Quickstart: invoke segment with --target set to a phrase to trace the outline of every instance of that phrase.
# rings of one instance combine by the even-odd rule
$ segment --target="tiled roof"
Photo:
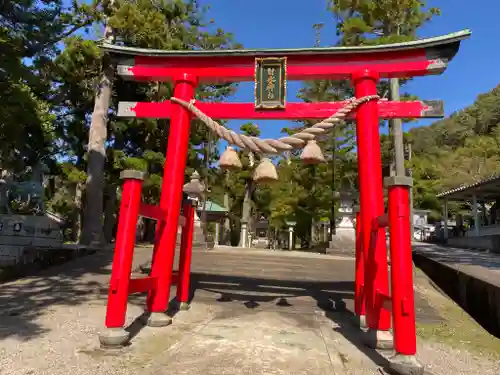
[[[455,194],[465,192],[468,190],[472,190],[494,184],[500,182],[500,174],[496,174],[494,175],[471,184],[463,184],[456,188],[441,192],[436,195],[439,198],[443,198]],[[500,187],[498,190],[498,194],[500,197]]]
[[[210,212],[227,212],[228,210],[214,202],[207,200],[205,203],[205,211]],[[202,203],[199,207],[200,210],[203,210],[203,205]]]

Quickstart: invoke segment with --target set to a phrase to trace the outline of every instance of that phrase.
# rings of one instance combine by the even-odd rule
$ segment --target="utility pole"
[[[413,209],[414,211],[413,202],[413,187],[409,187],[409,196],[411,225],[410,228],[411,239],[413,240],[414,233],[413,218]],[[409,141],[407,144],[408,161],[411,162],[412,158],[412,145]],[[408,174],[411,178],[412,176],[412,170],[411,165],[408,170]]]
[[[402,119],[391,119],[390,122],[392,132],[394,148],[395,176],[405,176],[406,174],[404,162],[404,144],[403,140]],[[392,101],[400,101],[400,93],[399,91],[400,87],[398,78],[390,78],[390,96]]]
[[[202,228],[204,232],[205,238],[206,238],[208,234],[207,213],[207,200],[208,202],[207,196],[209,192],[208,174],[209,172],[209,159],[211,151],[211,134],[209,131],[207,134],[207,139],[204,143],[204,161],[205,171],[202,177],[202,180],[205,186],[205,190],[202,199],[203,207],[201,221]]]
[[[332,194],[336,194],[336,185],[335,181],[336,175],[336,129],[335,126],[332,130],[332,136],[333,140],[332,145]],[[330,240],[331,242],[336,234],[336,212],[335,207],[336,199],[333,199],[331,208],[330,223]]]
[[[389,121],[393,137],[394,151],[395,175],[398,176],[406,176],[405,159],[404,145],[402,125],[402,119],[393,119]],[[400,101],[400,86],[398,78],[390,78],[390,99],[393,101]],[[410,227],[411,237],[413,240],[413,210],[412,189],[409,190],[410,198]],[[411,148],[409,148],[409,156],[411,153]],[[412,159],[410,155],[408,159]]]

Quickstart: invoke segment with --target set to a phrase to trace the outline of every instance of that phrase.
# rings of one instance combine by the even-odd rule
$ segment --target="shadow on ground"
[[[103,282],[103,277],[106,281],[110,274],[113,251],[104,250],[93,254],[72,260],[68,262],[37,271],[20,279],[0,284],[0,340],[11,336],[15,336],[22,340],[28,340],[44,334],[46,330],[37,323],[37,319],[52,307],[59,305],[70,307],[84,304],[98,300],[104,303],[108,292],[107,284]],[[134,303],[135,297],[130,301]]]
[[[102,247],[96,251],[84,251],[82,256],[75,256],[71,258],[59,259],[57,264],[53,263],[42,269],[23,270],[23,277],[7,282],[0,282],[0,340],[14,335],[21,340],[28,340],[42,335],[47,331],[36,321],[50,309],[55,306],[65,306],[70,307],[94,303],[105,305],[108,292],[108,285],[114,253],[114,245]],[[151,245],[147,243],[136,244],[134,252],[132,271],[136,272],[139,266],[150,261],[152,253]],[[129,297],[129,304],[144,306],[144,295],[136,294]]]
[[[278,280],[274,279],[206,274],[193,274],[193,280],[191,290],[191,299],[202,301],[209,299],[218,303],[228,303],[232,302],[253,310],[266,309],[288,314],[290,318],[297,320],[299,324],[311,324],[311,319],[303,319],[304,314],[310,314],[317,310],[324,313],[326,317],[335,323],[333,330],[343,336],[380,367],[386,368],[388,364],[387,358],[376,351],[365,346],[364,342],[363,333],[354,323],[353,305],[354,289],[354,282],[348,281],[316,282],[312,281]],[[417,315],[422,314],[425,321],[439,315],[421,298],[417,298],[418,306]]]
[[[333,260],[292,258],[283,259],[265,258],[265,263],[256,263],[265,257],[251,257],[243,260],[243,255],[237,254],[231,258],[229,254],[216,255],[198,253],[200,264],[192,274],[191,299],[202,302],[237,305],[240,309],[226,308],[223,313],[228,314],[274,309],[297,321],[302,326],[315,324],[311,316],[315,310],[323,312],[327,318],[334,322],[335,330],[356,346],[377,364],[384,367],[386,360],[379,353],[364,347],[360,330],[352,325],[354,285],[352,278],[351,262],[346,263]],[[0,340],[14,335],[23,340],[29,340],[45,333],[44,329],[37,323],[37,319],[53,306],[61,305],[70,307],[90,303],[105,303],[107,295],[107,280],[110,273],[113,251],[104,251],[41,271],[37,274],[14,282],[0,284]],[[430,308],[425,301],[417,298],[417,317],[420,311],[427,314]],[[143,326],[139,317],[128,329],[133,337]],[[133,304],[144,304],[144,295],[135,295],[128,299]],[[174,315],[175,311],[171,309],[170,314]]]

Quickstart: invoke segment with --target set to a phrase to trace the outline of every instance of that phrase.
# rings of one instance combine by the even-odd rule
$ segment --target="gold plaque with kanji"
[[[255,109],[284,109],[286,105],[286,57],[276,58],[271,57],[267,58],[255,58]]]

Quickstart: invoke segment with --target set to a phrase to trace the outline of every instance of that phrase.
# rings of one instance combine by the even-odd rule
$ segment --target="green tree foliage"
[[[439,8],[427,7],[427,2],[420,0],[371,0],[367,1],[347,0],[330,0],[329,6],[337,20],[337,33],[341,38],[341,43],[345,45],[356,45],[363,44],[368,45],[394,43],[408,41],[416,39],[418,31],[422,26],[440,13]],[[415,159],[412,164],[413,168],[412,174],[415,180],[414,193],[415,197],[414,206],[434,210],[439,206],[433,190],[435,186],[434,177],[440,172],[435,169],[422,168],[423,164],[432,167],[432,162],[424,160],[422,166],[417,166]],[[392,159],[392,141],[390,137],[381,135],[381,146],[383,166],[387,175]],[[379,96],[388,97],[388,86],[387,81],[382,81],[379,85]],[[412,143],[414,153],[417,140],[413,133],[409,132],[405,136],[405,141]],[[407,100],[415,98],[406,92],[401,95],[401,100]],[[400,83],[403,87],[409,80],[401,80]]]
[[[1,108],[0,133],[2,138],[1,167],[10,171],[30,165],[44,157],[59,156],[64,162],[51,172],[62,175],[63,186],[50,208],[71,212],[78,203],[73,201],[75,186],[82,184],[87,168],[87,144],[89,127],[103,56],[93,35],[99,35],[105,18],[113,29],[114,42],[120,45],[171,50],[240,48],[238,44],[233,42],[232,35],[215,26],[212,20],[205,21],[207,8],[199,6],[196,1],[183,1],[177,0],[156,2],[119,0],[78,4],[76,1],[65,7],[62,0],[51,0],[36,2],[31,0],[7,1],[0,4],[0,40],[5,58],[0,63]],[[170,123],[165,120],[119,119],[114,115],[118,100],[148,101],[167,100],[172,94],[171,84],[138,84],[116,80],[108,120],[105,173],[106,188],[116,186],[119,171],[125,168],[134,168],[149,172],[149,177],[145,184],[145,199],[152,202],[158,201]],[[186,177],[196,168],[204,177],[209,174],[206,168],[218,157],[217,152],[210,153],[208,162],[204,162],[204,147],[210,140],[209,133],[204,125],[194,122],[191,131]],[[200,86],[196,93],[197,99],[215,101],[224,99],[234,91],[233,85]],[[58,202],[65,201],[68,208],[63,208]],[[106,195],[105,202],[110,201]]]
[[[300,159],[301,150],[297,150],[291,153],[289,160],[280,162],[278,169],[281,182],[272,188],[271,221],[274,226],[281,228],[290,220],[297,222],[296,233],[304,246],[311,244],[311,227],[318,221],[328,219],[331,215],[331,208],[334,204],[333,191],[356,189],[357,183],[356,163],[354,158],[355,140],[354,123],[346,122],[327,135],[318,140],[328,163],[316,166],[303,164]],[[300,91],[298,97],[306,102],[323,102],[343,100],[352,95],[352,91],[347,82],[325,81],[305,82],[304,86]],[[313,121],[306,120],[299,126],[293,128],[283,129],[283,132],[290,134],[298,131],[304,127],[313,125]]]
[[[413,152],[412,165],[415,182],[415,201],[418,207],[433,210],[435,218],[439,216],[439,203],[435,197],[436,193],[466,184],[472,183],[500,172],[500,85],[489,92],[480,95],[472,105],[451,115],[451,116],[426,127],[413,128],[409,132],[412,140]],[[452,206],[452,211],[459,210],[457,206]]]
[[[0,114],[0,169],[20,175],[39,161],[44,161],[58,177],[55,191],[49,194],[47,206],[73,222],[72,237],[78,238],[85,199],[85,182],[87,178],[89,128],[104,57],[95,39],[100,39],[105,20],[113,31],[113,41],[118,45],[171,50],[197,50],[239,48],[232,35],[217,27],[213,20],[207,20],[206,9],[193,0],[114,0],[68,1],[58,0],[6,0],[0,3]],[[213,146],[216,140],[202,123],[194,121],[192,125],[186,172],[186,179],[196,169],[208,183],[210,198],[222,204],[224,193],[229,195],[233,231],[239,235],[239,216],[267,216],[275,228],[282,228],[288,220],[297,221],[297,231],[303,243],[309,243],[312,223],[330,217],[333,190],[357,190],[357,177],[355,131],[353,123],[347,122],[319,141],[328,163],[317,166],[304,165],[300,160],[300,150],[275,160],[280,181],[266,186],[254,186],[248,152],[239,152],[244,166],[243,171],[226,173],[213,166],[219,155]],[[437,211],[439,206],[434,194],[438,191],[473,181],[500,171],[500,130],[500,86],[488,93],[480,96],[472,106],[428,127],[413,129],[404,135],[413,148],[412,164],[416,206]],[[135,83],[115,79],[105,135],[106,157],[104,168],[104,223],[116,213],[118,174],[127,167],[149,172],[144,187],[144,200],[158,204],[170,124],[168,120],[122,119],[115,116],[118,101],[161,101],[172,97],[172,86],[168,83]],[[328,8],[337,23],[338,45],[350,45],[391,43],[416,39],[419,28],[440,12],[435,8],[428,8],[423,0],[333,0],[328,2]],[[354,95],[349,82],[318,81],[305,83],[298,97],[306,102],[343,100]],[[223,101],[234,92],[236,85],[201,85],[196,92],[196,100]],[[382,135],[382,156],[386,167],[391,160],[391,139]],[[247,123],[240,131],[257,137],[261,131],[253,124]],[[305,121],[283,131],[290,134],[313,123]],[[381,81],[379,95],[387,96],[387,83]]]
[[[0,3],[0,52],[2,56],[0,60],[0,135],[2,142],[0,167],[10,171],[18,172],[31,165],[41,158],[50,157],[54,150],[50,145],[54,142],[55,117],[49,113],[52,81],[47,65],[60,51],[59,44],[66,37],[90,25],[95,14],[93,5],[72,3],[66,7],[62,0],[47,0],[43,1],[25,0],[5,0]]]
[[[312,222],[328,218],[333,204],[332,191],[357,190],[357,166],[355,150],[355,128],[354,123],[348,122],[319,141],[321,145],[328,163],[320,166],[306,166],[300,164],[298,151],[292,154],[292,163],[279,163],[280,183],[273,188],[274,198],[271,204],[271,219],[275,225],[283,225],[286,220],[295,219],[297,223],[297,232],[304,242],[309,242]],[[439,10],[435,8],[426,9],[424,1],[408,0],[403,1],[383,0],[368,1],[348,0],[333,0],[328,2],[328,9],[333,15],[337,23],[338,45],[384,44],[400,42],[415,39],[418,29],[435,15],[439,15]],[[344,100],[354,95],[349,81],[315,81],[305,83],[298,97],[307,102],[330,101]],[[382,147],[385,161],[390,160],[392,147],[392,142],[385,138]],[[379,84],[379,94],[385,98],[388,93],[388,83],[384,81]],[[299,126],[292,129],[283,129],[288,133],[296,131],[305,126],[311,126],[313,122],[305,121]],[[404,93],[403,98],[408,99],[409,95]]]
[[[340,38],[339,44],[348,46],[361,45],[373,45],[388,44],[416,40],[418,29],[435,16],[440,15],[440,8],[426,7],[426,1],[416,0],[328,0],[328,8],[332,13],[337,23],[337,34]],[[389,93],[388,81],[382,80],[378,85],[379,96],[387,98]],[[407,93],[401,93],[401,100],[408,100],[415,97]],[[410,79],[403,79],[399,81],[402,88]]]
[[[238,151],[243,167],[240,171],[228,171],[226,176],[221,174],[220,184],[224,187],[226,193],[229,194],[230,207],[228,208],[231,213],[231,236],[233,243],[238,243],[240,239],[240,222],[243,221],[249,223],[258,215],[268,215],[269,211],[269,192],[268,188],[256,185],[253,180],[253,173],[255,168],[259,162],[260,157],[257,155],[251,155],[246,151]],[[240,129],[241,133],[251,136],[259,137],[261,133],[257,125],[249,122],[241,125]],[[222,202],[222,198],[218,201]]]
[[[337,20],[337,33],[341,38],[341,44],[348,45],[373,44],[387,44],[401,42],[415,39],[417,30],[441,11],[437,8],[426,8],[426,1],[418,0],[329,0],[329,7]]]

